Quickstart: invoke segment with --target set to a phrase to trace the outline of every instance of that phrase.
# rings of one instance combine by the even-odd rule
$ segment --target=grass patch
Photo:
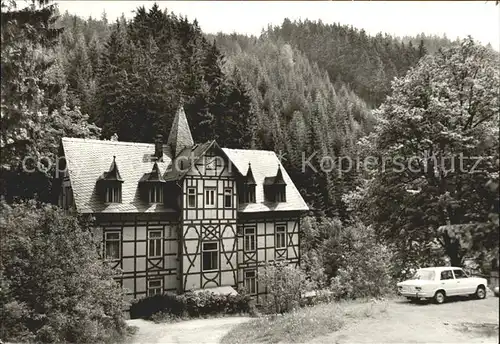
[[[264,316],[249,322],[238,325],[222,338],[222,343],[228,344],[249,343],[268,343],[289,342],[294,343],[303,342],[314,337],[320,336],[340,330],[344,325],[346,321],[350,322],[369,317],[387,311],[387,302],[373,302],[347,301],[345,302],[331,303],[308,307],[301,308],[283,315],[274,316]]]

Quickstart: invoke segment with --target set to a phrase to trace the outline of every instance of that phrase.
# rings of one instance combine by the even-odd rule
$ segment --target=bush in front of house
[[[247,314],[252,313],[251,298],[247,294],[227,295],[222,295],[213,293],[208,290],[203,292],[190,292],[180,295],[169,293],[142,298],[133,301],[130,310],[130,317],[133,319],[137,318],[152,319],[153,315],[160,313],[169,314],[175,317],[189,317],[194,318],[212,315],[233,314]]]
[[[391,276],[391,254],[386,246],[377,242],[374,232],[371,228],[359,223],[345,228],[338,237],[333,237],[325,243],[324,250],[331,253],[330,259],[335,260],[335,264],[338,268],[335,277],[331,278],[330,289],[337,299],[352,299],[366,297],[380,297],[392,293],[394,288],[395,284]]]
[[[141,318],[148,319],[154,314],[162,312],[163,313],[167,313],[179,317],[184,316],[186,309],[186,304],[182,298],[178,295],[170,293],[166,293],[164,294],[159,294],[152,296],[146,297],[132,301],[130,309],[130,317],[133,319]]]
[[[394,265],[397,260],[387,246],[378,241],[373,229],[355,219],[342,223],[339,219],[322,217],[317,218],[305,217],[302,223],[303,235],[300,243],[302,255],[301,264],[308,277],[309,281],[313,283],[315,289],[326,289],[330,291],[331,295],[326,291],[322,297],[309,297],[305,304],[321,302],[326,302],[333,297],[335,299],[348,299],[364,297],[380,297],[394,292],[395,282],[393,278],[396,267]]]
[[[0,282],[0,321],[2,325],[0,336],[1,341],[51,343],[55,342],[88,343],[118,341],[127,333],[127,327],[123,317],[124,297],[122,289],[113,279],[114,272],[100,260],[96,244],[90,231],[90,223],[66,214],[58,208],[31,201],[10,206],[0,201]]]
[[[259,269],[258,278],[259,285],[267,289],[267,295],[263,302],[262,308],[265,313],[284,313],[293,310],[301,305],[302,295],[308,290],[312,288],[311,284],[307,281],[307,277],[304,271],[300,268],[290,265],[285,261],[278,261],[266,264],[263,268]]]
[[[329,303],[336,300],[335,294],[330,290],[328,289],[317,289],[319,290],[315,290],[311,293],[308,293],[304,294],[300,302],[300,306],[302,307],[307,306],[312,306],[327,303]]]

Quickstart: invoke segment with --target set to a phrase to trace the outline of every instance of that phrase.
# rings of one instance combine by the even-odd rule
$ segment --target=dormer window
[[[99,191],[105,203],[122,203],[122,185],[123,181],[121,178],[115,156],[108,172],[104,172],[99,178],[97,182]]]
[[[157,162],[155,162],[151,172],[144,175],[139,182],[139,185],[143,195],[144,200],[151,204],[159,203],[163,203],[164,197],[164,189],[165,181],[162,176]]]
[[[121,203],[121,185],[118,185],[114,186],[110,186],[106,187],[105,196],[105,202],[108,203]]]
[[[245,177],[243,177],[242,188],[240,196],[240,201],[243,203],[255,203],[256,201],[256,194],[255,192],[256,184],[251,167],[251,166],[250,162],[249,165],[247,173]]]
[[[278,166],[277,176],[273,177],[266,177],[264,180],[264,192],[266,201],[271,202],[286,202],[286,184],[283,177],[280,166]]]
[[[246,187],[245,198],[245,203],[255,203],[256,201],[255,190],[256,186],[254,185],[248,185],[247,183]]]
[[[149,203],[163,203],[163,187],[160,183],[158,186],[158,184],[156,185],[151,185],[149,189]]]
[[[281,187],[276,187],[275,201],[278,202],[286,202],[285,186]]]

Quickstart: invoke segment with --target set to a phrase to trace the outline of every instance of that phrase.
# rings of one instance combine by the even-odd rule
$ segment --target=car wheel
[[[437,291],[434,296],[434,300],[437,304],[441,304],[444,303],[446,297],[444,291]]]
[[[482,299],[486,298],[486,291],[484,287],[483,286],[479,286],[476,291],[475,296],[478,299]]]

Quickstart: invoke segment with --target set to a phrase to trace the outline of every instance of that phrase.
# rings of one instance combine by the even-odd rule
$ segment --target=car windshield
[[[434,280],[435,275],[434,271],[428,270],[417,270],[416,272],[411,279],[414,280]]]
[[[467,278],[469,277],[467,275],[463,270],[459,269],[454,269],[453,271],[456,279]]]

